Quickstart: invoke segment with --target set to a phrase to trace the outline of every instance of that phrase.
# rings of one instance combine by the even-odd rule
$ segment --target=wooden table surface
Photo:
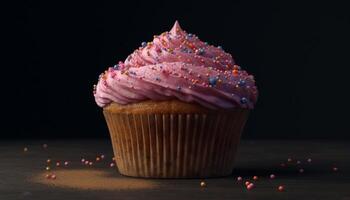
[[[96,199],[100,200],[109,199],[178,199],[281,199],[315,199],[350,200],[350,141],[300,141],[296,140],[288,141],[268,140],[242,141],[239,148],[235,169],[231,177],[206,179],[207,187],[201,188],[199,179],[166,180],[156,179],[141,179],[125,177],[118,174],[116,168],[110,167],[112,155],[111,143],[107,140],[69,140],[33,141],[0,141],[0,200],[25,199],[47,200],[54,199]],[[237,182],[237,176],[242,176],[244,180],[251,180],[254,175],[258,176],[258,180],[254,181],[255,188],[248,191],[242,182]],[[81,163],[81,158],[94,161],[92,166],[86,166]],[[57,174],[57,180],[52,180],[44,178],[47,173]],[[51,161],[51,170],[46,171],[46,161],[49,157]],[[102,154],[106,155],[103,160],[96,162],[96,157]],[[276,189],[280,185],[285,186],[285,191],[280,192]],[[275,174],[276,178],[272,180],[268,178],[270,174]],[[60,161],[61,166],[55,167],[56,161]],[[63,161],[69,161],[68,166],[63,166]],[[300,168],[304,169],[303,173],[298,172]],[[43,148],[43,144],[47,144],[48,148]],[[28,151],[24,152],[24,147],[28,147]],[[312,162],[307,162],[307,158],[311,158]],[[284,168],[280,163],[286,163]],[[291,163],[286,160],[292,158]],[[298,159],[301,163],[297,164]],[[335,166],[338,170],[334,171]]]

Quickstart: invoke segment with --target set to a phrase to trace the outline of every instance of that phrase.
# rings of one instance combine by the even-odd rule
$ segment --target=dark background
[[[348,74],[350,51],[350,23],[349,6],[344,3],[323,3],[319,1],[296,3],[292,1],[197,1],[197,3],[189,1],[122,1],[106,2],[98,1],[66,2],[24,1],[4,8],[6,25],[3,31],[8,33],[5,39],[8,56],[6,61],[2,60],[2,97],[4,101],[2,109],[1,138],[105,138],[109,137],[101,110],[95,103],[92,93],[92,87],[101,72],[118,61],[123,60],[143,41],[151,41],[154,35],[169,30],[177,18],[183,29],[196,34],[204,41],[224,47],[244,69],[255,75],[260,94],[256,109],[251,113],[243,138],[280,138],[291,139],[311,138],[350,139],[349,121]]]

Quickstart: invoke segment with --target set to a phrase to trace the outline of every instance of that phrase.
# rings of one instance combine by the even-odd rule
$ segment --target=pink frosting
[[[147,43],[143,42],[141,47],[128,56],[126,60],[110,68],[105,72],[101,74],[97,85],[94,89],[94,94],[96,102],[100,107],[104,107],[113,102],[120,104],[126,104],[148,100],[160,100],[178,99],[182,101],[197,103],[210,109],[227,108],[247,108],[252,109],[257,100],[258,91],[255,85],[254,77],[236,65],[231,55],[227,53],[220,47],[216,47],[200,41],[197,36],[184,32],[176,21],[170,32],[165,32],[158,36],[154,36],[153,42]]]

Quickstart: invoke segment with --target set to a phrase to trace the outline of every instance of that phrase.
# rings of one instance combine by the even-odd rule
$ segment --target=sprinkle
[[[258,180],[258,176],[253,176],[253,180]]]
[[[96,157],[96,161],[100,161],[100,157]]]
[[[211,77],[210,76],[209,81],[210,86],[215,86],[217,82],[217,77]]]
[[[116,165],[114,163],[110,163],[110,167],[114,167]]]
[[[51,163],[51,159],[47,159],[46,163],[47,161],[47,163]]]
[[[204,42],[205,45],[208,45],[208,42]]]
[[[56,175],[54,174],[52,174],[50,178],[54,180],[56,179]]]
[[[200,183],[201,188],[202,187],[206,187],[207,186],[206,182],[202,181]]]
[[[304,169],[302,168],[298,170],[300,171],[298,172],[303,173],[304,171]]]
[[[47,144],[43,144],[43,148],[45,148],[45,149],[49,146]]]
[[[103,158],[104,160],[105,156],[103,153],[100,157],[101,157],[102,160]]]
[[[59,167],[60,166],[60,162],[56,162],[56,166]]]
[[[23,150],[25,151],[23,152],[25,152],[29,151],[28,150],[27,146],[26,148],[25,146]]]
[[[240,177],[237,177],[237,181],[242,181],[242,177],[238,176]]]
[[[64,164],[66,166],[68,166],[69,162],[67,161],[65,161]]]
[[[235,64],[234,66],[233,64],[233,69],[238,70],[242,69],[241,68],[240,66]],[[228,63],[228,60],[227,61]]]
[[[239,80],[238,85],[241,87],[245,86],[246,83],[245,80]]]
[[[311,160],[313,159],[309,158],[308,157],[307,162],[311,163],[313,161]]]
[[[238,75],[238,70],[234,69],[232,72],[233,75],[236,76]]]
[[[280,192],[284,191],[284,186],[280,185],[279,187],[278,185],[278,191],[282,191]]]
[[[51,176],[50,174],[46,174],[45,176],[48,180],[49,178],[50,180]]]
[[[205,52],[203,48],[199,48],[201,49],[197,49],[196,52],[198,55],[203,55]]]
[[[91,167],[93,164],[93,162],[90,161],[89,164]]]
[[[86,165],[90,164],[88,163],[90,162],[86,160],[84,163]]]
[[[221,46],[216,47],[220,49],[223,50],[223,47]]]
[[[142,42],[141,45],[142,47],[146,47],[147,45],[147,43],[146,42]]]
[[[288,158],[287,160],[288,162],[292,162],[292,158]]]
[[[253,183],[249,183],[251,184],[247,185],[247,189],[250,190],[254,188],[254,184]]]
[[[48,166],[45,168],[48,172],[50,169],[50,167]]]
[[[297,164],[301,164],[301,161],[298,160],[296,163]]]
[[[187,39],[185,40],[187,40],[193,37],[193,34],[189,33],[190,34],[187,34],[185,38]]]
[[[338,171],[338,168],[337,167],[333,167],[332,169],[334,172]]]
[[[245,185],[247,186],[251,183],[249,181],[245,181]]]
[[[270,179],[274,179],[275,177],[274,173],[273,175],[272,173],[270,176]]]
[[[83,162],[84,164],[85,160],[84,157],[83,159],[82,157],[81,162]]]
[[[181,90],[181,87],[179,86],[177,86],[177,90]]]
[[[242,104],[246,104],[248,100],[246,99],[248,98],[242,97],[240,101]]]
[[[118,70],[119,69],[119,65],[117,64],[113,66],[114,71],[115,70]]]

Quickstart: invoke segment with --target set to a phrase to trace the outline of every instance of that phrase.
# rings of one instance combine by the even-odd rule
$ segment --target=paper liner
[[[139,114],[116,113],[104,111],[104,115],[106,119],[110,133],[112,143],[115,156],[116,163],[120,173],[127,176],[139,177],[162,178],[200,178],[226,176],[231,174],[233,169],[235,156],[241,133],[249,112],[248,110],[238,110],[229,113],[207,114]]]

